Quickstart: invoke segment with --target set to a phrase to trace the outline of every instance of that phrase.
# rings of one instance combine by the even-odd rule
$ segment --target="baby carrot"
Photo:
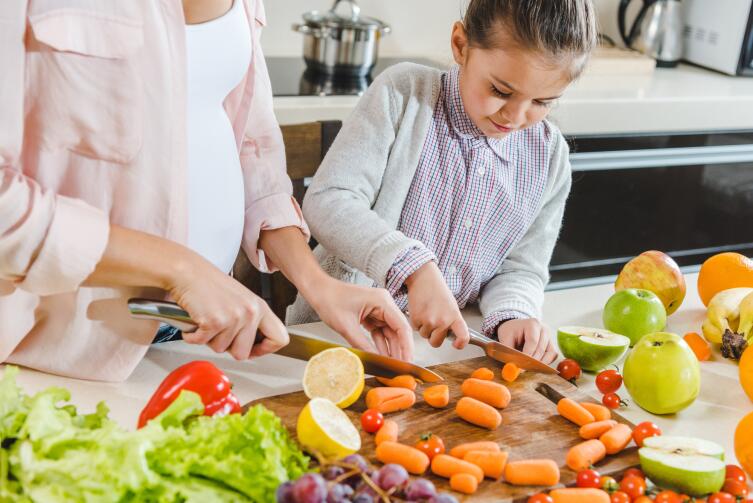
[[[607,492],[600,489],[592,488],[561,488],[552,490],[549,494],[554,503],[582,503],[586,502],[591,503],[610,503],[610,497]]]
[[[471,423],[494,431],[501,424],[502,418],[499,412],[491,406],[473,398],[469,397],[463,397],[458,402],[456,406],[456,413],[463,419]]]
[[[449,403],[449,387],[446,385],[436,385],[424,389],[423,396],[425,402],[435,408],[441,408],[446,407]]]
[[[368,408],[377,410],[382,413],[387,413],[410,408],[415,402],[415,393],[408,389],[397,387],[379,387],[370,389],[366,396],[366,403]]]
[[[592,439],[578,444],[572,447],[568,452],[566,458],[566,463],[568,467],[577,472],[590,468],[591,466],[604,458],[606,454],[606,449],[604,445],[600,440]]]
[[[400,464],[409,472],[416,475],[420,475],[424,473],[429,465],[430,461],[427,455],[414,447],[390,441],[384,441],[376,447],[376,456],[379,461],[385,464],[393,463]]]
[[[375,443],[378,447],[382,442],[387,441],[397,442],[399,433],[399,428],[398,424],[394,420],[386,419],[381,427],[377,432],[375,438]]]
[[[500,446],[496,442],[490,441],[479,441],[475,442],[463,443],[453,447],[450,451],[450,455],[462,459],[469,451],[479,451],[500,452]]]
[[[606,407],[600,404],[591,403],[587,402],[582,402],[579,404],[593,415],[596,421],[608,420],[612,418],[612,414],[610,410]]]
[[[510,484],[517,485],[528,485],[551,486],[559,483],[560,475],[559,468],[553,460],[547,459],[534,459],[521,461],[509,462],[505,468],[505,481]]]
[[[615,454],[621,451],[629,444],[632,439],[632,431],[630,427],[624,424],[620,423],[602,435],[599,439],[605,446],[607,454]]]
[[[475,493],[478,487],[478,482],[473,475],[466,473],[458,473],[450,476],[450,488],[455,491],[466,494],[471,494]]]
[[[562,398],[557,405],[557,410],[563,417],[580,426],[596,421],[593,415],[581,405],[569,398]],[[370,404],[368,408],[372,408]]]
[[[710,344],[696,332],[688,332],[682,338],[687,342],[699,361],[704,361],[708,360],[711,354]]]
[[[483,380],[494,380],[494,372],[486,367],[482,367],[475,370],[471,373],[471,377]]]
[[[516,364],[512,363],[506,363],[503,367],[501,372],[501,376],[504,380],[508,382],[512,382],[516,380],[522,371]]]
[[[494,479],[498,479],[504,474],[504,470],[508,457],[508,453],[503,451],[499,452],[479,450],[481,451],[470,451],[465,454],[463,459],[480,467],[484,473],[485,476]]]
[[[616,421],[609,419],[586,424],[582,426],[579,431],[580,437],[586,440],[596,439],[608,431],[613,427],[617,425]]]
[[[415,391],[417,385],[417,381],[413,376],[407,375],[400,375],[393,378],[376,377],[377,381],[386,386],[393,387],[397,387],[409,389]]]
[[[464,396],[471,397],[498,408],[504,408],[510,403],[511,395],[507,387],[500,383],[472,378],[468,378],[463,383],[461,389]]]
[[[477,466],[469,462],[444,454],[435,455],[431,462],[431,469],[434,474],[445,478],[449,478],[458,473],[467,473],[475,477],[479,484],[483,479],[484,475],[482,470]]]

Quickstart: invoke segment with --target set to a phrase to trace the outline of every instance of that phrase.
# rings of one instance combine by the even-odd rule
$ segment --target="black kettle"
[[[681,0],[644,0],[640,10],[631,27],[627,30],[626,13],[631,0],[621,0],[618,12],[618,22],[621,36],[626,46],[639,51],[656,59],[658,67],[675,67],[683,55],[683,18],[681,8]]]

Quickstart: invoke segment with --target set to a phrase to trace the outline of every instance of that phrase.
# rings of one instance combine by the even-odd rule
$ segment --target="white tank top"
[[[188,196],[188,246],[224,271],[230,272],[240,247],[244,222],[244,185],[239,156],[232,127],[222,104],[229,93],[240,83],[247,71],[251,57],[250,31],[241,0],[235,0],[230,10],[221,17],[201,24],[186,25],[187,79]]]

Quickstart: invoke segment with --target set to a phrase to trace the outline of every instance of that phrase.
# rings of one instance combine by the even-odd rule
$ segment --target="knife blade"
[[[504,345],[485,336],[469,327],[470,343],[483,349],[487,356],[495,360],[505,363],[513,363],[522,369],[537,372],[548,374],[559,374],[557,370],[546,364],[509,346]],[[452,333],[451,337],[456,337]]]
[[[430,370],[420,366],[394,358],[345,346],[314,338],[302,331],[293,328],[287,327],[290,340],[289,344],[278,350],[276,354],[300,360],[308,361],[314,355],[327,349],[342,347],[352,352],[362,361],[366,373],[377,376],[390,378],[400,375],[411,375],[425,382],[432,383],[444,381],[441,376]],[[147,299],[134,298],[128,300],[128,307],[131,314],[134,318],[160,321],[172,325],[184,332],[189,333],[195,331],[197,326],[186,311],[176,304],[171,302]]]

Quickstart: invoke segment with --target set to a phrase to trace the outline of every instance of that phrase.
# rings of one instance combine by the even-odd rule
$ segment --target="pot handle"
[[[305,35],[310,35],[315,37],[320,38],[325,36],[322,30],[320,29],[313,28],[305,24],[295,23],[292,26],[292,30]]]

